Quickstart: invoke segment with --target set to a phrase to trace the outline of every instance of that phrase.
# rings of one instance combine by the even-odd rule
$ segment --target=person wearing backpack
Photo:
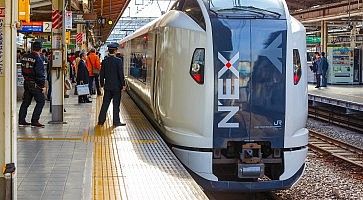
[[[86,63],[88,71],[89,71],[89,88],[90,92],[92,95],[96,94],[96,93],[93,88],[93,82],[95,81],[96,88],[97,92],[97,95],[101,95],[100,87],[99,82],[99,73],[101,69],[100,60],[100,59],[96,53],[96,51],[93,47],[90,51],[89,55],[87,57]]]

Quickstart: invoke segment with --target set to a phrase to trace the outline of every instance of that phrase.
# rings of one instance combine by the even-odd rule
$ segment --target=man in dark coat
[[[19,113],[19,117],[18,122],[19,126],[29,126],[29,125],[42,128],[44,125],[39,123],[40,116],[43,108],[45,104],[45,97],[43,93],[45,92],[45,70],[42,58],[40,56],[40,51],[42,47],[41,42],[35,41],[32,45],[32,52],[25,55],[24,56],[21,61],[22,63],[22,74],[24,78],[24,90],[23,101],[20,108]],[[36,103],[31,119],[31,123],[26,122],[27,109],[30,105],[33,98],[35,99]]]
[[[81,85],[88,84],[89,82],[89,73],[86,64],[85,59],[86,61],[86,55],[85,53],[81,53],[80,56],[81,60],[79,61],[77,75],[76,81],[77,79],[77,85]],[[88,99],[87,95],[79,95],[78,98],[78,103],[91,103],[93,102]]]
[[[98,120],[98,125],[102,126],[106,120],[106,114],[111,100],[113,100],[113,124],[115,127],[120,126],[125,126],[126,124],[120,122],[120,118],[119,114],[120,110],[121,94],[122,90],[125,90],[125,84],[123,68],[123,64],[120,58],[117,58],[115,55],[118,45],[117,43],[113,43],[108,45],[109,55],[103,60],[100,73],[100,83],[101,87],[104,87],[104,94],[103,101]]]
[[[321,55],[320,61],[322,72],[322,83],[321,87],[327,87],[327,70],[328,72],[329,64],[327,58],[325,56],[325,52],[322,52]]]

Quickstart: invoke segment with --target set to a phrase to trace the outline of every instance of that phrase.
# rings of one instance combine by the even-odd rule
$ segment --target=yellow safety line
[[[111,112],[107,112],[107,119],[103,127],[96,126],[94,130],[94,135],[88,135],[85,137],[85,141],[94,142],[94,150],[93,183],[93,199],[98,200],[104,200],[108,199],[112,200],[121,199],[120,190],[118,180],[117,165],[121,164],[115,161],[115,157],[117,156],[117,152],[113,152],[114,144],[112,128],[112,116]],[[96,107],[96,119],[99,113],[102,101],[102,98],[97,98]]]
[[[59,138],[51,137],[47,138],[31,137],[18,137],[17,140],[32,141],[30,140],[37,141],[80,141],[83,139],[81,138]]]

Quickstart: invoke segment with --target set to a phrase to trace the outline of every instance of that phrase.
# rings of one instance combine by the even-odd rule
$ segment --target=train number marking
[[[229,61],[225,58],[219,53],[218,52],[218,57],[220,61],[224,64],[224,66],[218,73],[218,112],[229,112],[218,124],[218,128],[239,128],[239,123],[229,123],[228,121],[238,112],[239,108],[239,106],[226,105],[222,105],[219,101],[220,100],[230,100],[239,99],[239,73],[237,69],[233,66],[239,59],[239,52],[230,60]],[[231,71],[234,75],[235,77],[234,78],[230,78],[224,79],[222,77],[227,71]],[[232,85],[232,80],[233,82],[233,88]],[[225,93],[224,90],[224,86],[225,88]]]

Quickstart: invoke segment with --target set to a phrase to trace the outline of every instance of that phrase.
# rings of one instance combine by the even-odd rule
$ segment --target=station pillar
[[[328,36],[328,30],[327,21],[321,21],[321,52],[327,52]]]
[[[53,15],[55,19],[53,19],[52,36],[52,52],[53,54],[51,74],[52,86],[52,96],[51,100],[52,106],[51,105],[52,115],[52,119],[49,123],[57,124],[61,124],[65,123],[64,120],[64,71],[66,68],[66,51],[65,38],[64,17],[62,17],[64,8],[64,0],[52,0]]]
[[[16,175],[15,171],[16,161],[16,112],[17,114],[16,105],[17,101],[16,100],[16,36],[17,30],[15,25],[18,17],[18,0],[0,0],[0,170],[0,200],[4,200],[16,199]]]
[[[356,22],[352,22],[353,29],[351,30],[350,41],[350,46],[351,48],[355,48],[357,44],[356,43],[356,37],[357,33],[356,26],[357,25]]]

